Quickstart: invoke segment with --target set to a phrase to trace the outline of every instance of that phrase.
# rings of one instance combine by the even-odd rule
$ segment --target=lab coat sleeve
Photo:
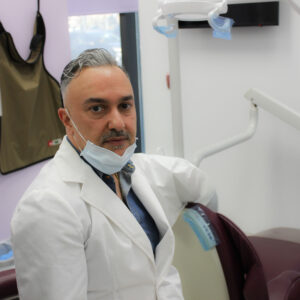
[[[217,210],[217,206],[218,200],[217,196],[216,191],[209,178],[208,175],[185,159],[178,158],[175,159],[173,167],[171,171],[173,175],[174,186],[176,187],[176,192],[183,205],[186,206],[186,204],[190,202],[201,203],[214,210]]]
[[[187,160],[180,158],[156,155],[151,155],[139,154],[134,159],[137,164],[143,171],[154,192],[159,200],[167,216],[171,226],[174,224],[183,208],[190,202],[201,203],[215,210],[217,209],[217,195],[214,187],[206,174]]]
[[[56,300],[60,299],[67,300],[83,300],[87,299],[87,271],[84,247],[84,233],[80,222],[76,214],[70,205],[58,195],[51,191],[47,190],[40,191],[35,190],[28,193],[18,206],[16,210],[11,223],[12,239],[15,261],[18,287],[20,299],[25,300]]]

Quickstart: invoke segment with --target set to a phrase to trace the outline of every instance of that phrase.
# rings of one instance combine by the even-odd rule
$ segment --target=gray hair
[[[89,67],[112,66],[118,67],[124,71],[127,76],[129,76],[124,69],[120,66],[118,64],[115,59],[110,52],[103,48],[97,48],[93,49],[89,49],[84,51],[80,53],[78,57],[70,61],[65,67],[62,74],[61,79],[61,83],[60,85],[63,98],[66,88],[73,78],[79,74],[82,69]]]

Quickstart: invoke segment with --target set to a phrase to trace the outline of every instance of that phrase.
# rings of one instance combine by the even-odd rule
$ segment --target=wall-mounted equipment
[[[228,9],[226,13],[221,16],[235,20],[234,21],[233,27],[244,26],[262,26],[279,25],[279,1],[270,1],[247,3],[250,2],[249,0],[245,3],[237,3],[242,1],[232,1],[228,0]],[[195,21],[179,20],[179,28],[202,28],[209,27],[208,21]]]

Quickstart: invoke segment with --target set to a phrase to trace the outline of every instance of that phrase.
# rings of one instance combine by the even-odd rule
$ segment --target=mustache
[[[103,143],[107,141],[112,138],[119,137],[123,137],[129,140],[131,136],[130,135],[128,132],[123,130],[119,131],[118,131],[114,129],[111,130],[111,131],[105,134],[101,137],[101,143]]]

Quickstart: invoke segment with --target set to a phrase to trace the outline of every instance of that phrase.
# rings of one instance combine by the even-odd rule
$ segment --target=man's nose
[[[111,131],[111,129],[115,129],[115,130],[119,131],[123,129],[124,129],[125,125],[122,114],[120,112],[118,109],[113,109],[110,114],[109,117],[108,123],[108,127]]]

